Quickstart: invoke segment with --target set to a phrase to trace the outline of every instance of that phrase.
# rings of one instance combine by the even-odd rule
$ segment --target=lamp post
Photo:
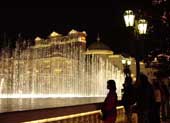
[[[127,58],[123,58],[122,61],[122,63],[124,68],[124,72],[126,77],[131,76],[130,66],[131,64],[131,59]]]
[[[146,34],[147,26],[147,21],[144,19],[135,20],[135,16],[132,10],[126,10],[124,13],[124,19],[126,27],[131,27],[133,29],[133,33],[135,37],[135,39],[138,39],[139,35],[143,35]],[[135,57],[136,63],[136,81],[140,80],[139,79],[140,69],[140,59],[139,55],[137,51],[139,50],[136,48],[136,53]]]

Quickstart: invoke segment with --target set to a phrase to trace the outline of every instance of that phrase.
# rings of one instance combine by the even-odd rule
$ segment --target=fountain
[[[35,40],[35,45],[26,47],[27,43],[23,41],[21,45],[18,41],[16,44],[16,48],[12,51],[6,48],[1,51],[0,62],[0,98],[30,98],[67,97],[105,97],[107,92],[106,85],[106,81],[109,79],[114,79],[116,82],[118,97],[122,96],[121,95],[122,82],[124,81],[124,75],[119,69],[114,66],[112,62],[107,55],[87,54],[86,51],[86,32],[79,32],[75,30],[71,30],[67,36],[63,36],[55,32],[51,33],[51,34],[47,39],[43,39],[38,36]]]

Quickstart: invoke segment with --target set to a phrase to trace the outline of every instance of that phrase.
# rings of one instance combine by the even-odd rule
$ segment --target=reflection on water
[[[8,48],[2,49],[0,57],[0,112],[6,112],[26,110],[39,109],[53,107],[59,107],[71,105],[85,104],[89,103],[100,102],[105,99],[101,98],[106,96],[108,90],[106,89],[107,85],[107,81],[110,79],[114,79],[116,83],[118,98],[122,97],[121,96],[122,82],[124,82],[124,74],[122,70],[121,70],[113,64],[113,59],[106,53],[98,54],[94,53],[90,54],[86,53],[86,33],[73,30],[68,33],[68,36],[63,36],[54,32],[46,39],[36,38],[34,47],[26,44],[31,41],[20,40],[16,41],[16,48],[12,50]],[[65,98],[67,97],[75,97],[73,98]],[[87,98],[89,97],[97,97],[95,98]]]
[[[94,103],[99,102],[103,102],[104,100],[104,98],[100,97],[100,98],[98,97],[94,98],[85,97],[81,98],[38,98],[40,99],[34,98],[25,98],[27,99],[22,98],[10,99],[0,99],[0,111],[1,113],[6,112],[20,111],[27,110],[40,109],[56,107],[60,107],[76,105],[83,104]]]

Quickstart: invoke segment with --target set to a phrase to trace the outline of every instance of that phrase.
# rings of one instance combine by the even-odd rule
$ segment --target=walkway
[[[133,114],[132,119],[132,123],[137,123],[137,114]],[[125,118],[120,118],[123,120],[118,120],[120,121],[115,123],[126,123],[125,119],[124,121]],[[167,121],[163,121],[160,123],[170,123],[170,119],[167,119]],[[125,117],[123,114],[122,117]]]

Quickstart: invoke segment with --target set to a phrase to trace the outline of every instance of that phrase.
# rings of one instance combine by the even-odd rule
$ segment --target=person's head
[[[107,83],[107,89],[115,91],[116,89],[116,84],[114,80],[108,80]]]
[[[158,81],[154,81],[153,84],[154,87],[156,88],[160,88],[160,83]]]
[[[140,74],[140,84],[145,84],[149,83],[148,78],[145,74],[141,73]]]
[[[145,74],[141,73],[140,74],[140,80],[143,81],[148,81],[148,78]]]
[[[128,75],[125,79],[125,85],[131,85],[132,83],[132,78],[129,76]]]

